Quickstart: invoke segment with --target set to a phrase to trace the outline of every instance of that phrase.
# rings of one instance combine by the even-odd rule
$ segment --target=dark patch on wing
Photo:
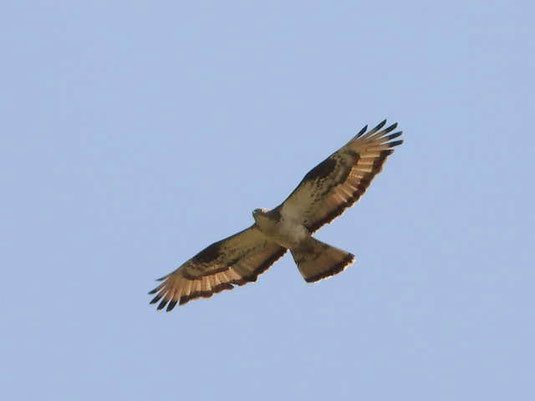
[[[355,159],[354,162],[355,163],[359,160],[359,156],[360,157],[358,153],[352,150],[346,150],[345,153],[349,155]]]
[[[302,182],[318,180],[328,177],[334,170],[336,168],[337,162],[334,158],[330,157],[323,161],[307,173],[303,179]]]
[[[205,270],[205,266],[214,262],[225,253],[229,259],[233,256],[229,250],[224,248],[224,244],[228,241],[252,229],[255,226],[253,225],[235,234],[211,244],[190,259],[192,263],[189,268],[196,271],[200,275]],[[220,271],[224,271],[228,266],[228,265],[216,270],[210,270],[210,274]],[[165,276],[158,280],[166,279],[169,276]],[[193,275],[187,278],[193,278]]]
[[[321,219],[305,224],[311,233],[315,231],[325,224],[329,223],[344,212],[343,211],[353,205],[362,195],[366,191],[374,177],[381,169],[386,159],[394,150],[389,149],[381,151],[378,159],[374,161],[372,171],[366,174],[360,181],[351,197],[350,197],[336,208],[331,211]],[[359,159],[357,157],[355,163],[357,163]]]
[[[236,280],[233,280],[227,283],[223,283],[214,287],[208,291],[197,291],[181,297],[179,303],[181,306],[192,300],[198,298],[210,298],[213,294],[218,293],[224,290],[229,290],[234,288],[234,285],[242,286],[247,283],[256,281],[259,275],[266,271],[268,268],[285,254],[287,250],[286,248],[280,247],[272,254],[249,275]],[[233,266],[229,266],[224,269],[220,269],[221,272]]]
[[[335,187],[345,181],[348,177],[354,164],[358,161],[360,156],[357,152],[350,150],[344,150],[343,153],[339,152],[334,153],[311,170],[309,171],[297,186],[283,202],[273,210],[280,211],[287,201],[300,194],[306,193],[310,198],[307,200],[313,203],[318,203]],[[299,192],[303,190],[308,192]]]
[[[207,247],[192,258],[194,262],[201,264],[207,264],[212,262],[217,259],[220,255],[221,241],[212,244]]]
[[[286,248],[280,247],[276,252],[271,255],[260,265],[253,271],[251,275],[244,277],[243,276],[240,280],[236,280],[233,284],[237,284],[237,285],[241,286],[249,282],[255,282],[260,274],[264,273],[268,268],[285,254],[287,250]]]
[[[177,304],[182,305],[187,303],[192,300],[199,298],[208,298],[219,292],[232,289],[236,286],[241,286],[249,282],[255,282],[260,274],[264,272],[274,263],[286,253],[287,249],[279,246],[276,246],[271,248],[258,250],[259,254],[255,257],[247,258],[248,250],[243,253],[239,252],[241,256],[225,262],[225,265],[217,269],[209,269],[200,276],[191,276],[182,271],[182,277],[186,280],[193,282],[201,280],[206,276],[213,275],[217,277],[218,273],[226,271],[234,265],[240,263],[244,263],[248,266],[247,273],[229,281],[225,276],[219,276],[218,280],[222,282],[214,286],[212,281],[209,288],[201,290],[200,289],[184,294],[179,299],[170,294],[179,287],[168,286],[169,282],[167,281],[161,284],[149,293],[152,294],[159,292],[149,303],[154,304],[159,303],[156,308],[160,310],[164,309],[169,312],[174,309]],[[201,255],[207,260],[209,255],[214,255],[218,242],[206,248],[213,248],[208,252],[202,251],[189,262],[193,262],[195,258]],[[224,246],[220,246],[218,252],[225,259],[230,250],[224,248]],[[201,265],[198,270],[205,270]],[[189,269],[193,268],[190,264]]]

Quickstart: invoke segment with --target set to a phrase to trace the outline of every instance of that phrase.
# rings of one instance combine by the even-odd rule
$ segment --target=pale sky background
[[[276,399],[337,400],[535,400],[534,190],[533,74],[535,67],[533,3],[528,1],[368,2],[346,1],[197,1],[20,1],[4,1],[0,7],[1,92],[0,201],[1,308],[0,329],[0,398],[7,400],[272,400]],[[320,239],[357,254],[357,264],[330,280],[314,285],[305,284],[288,254],[254,283],[162,314],[148,304],[155,281],[206,246],[251,224],[253,208],[277,206],[310,169],[348,140],[365,124],[374,125],[384,118],[400,124],[405,139],[358,205],[317,234]]]

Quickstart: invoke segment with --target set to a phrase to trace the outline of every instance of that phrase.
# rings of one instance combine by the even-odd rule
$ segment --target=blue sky
[[[0,6],[2,62],[0,66],[2,128],[0,152],[2,282],[0,332],[0,391],[5,399],[29,400],[160,399],[352,399],[473,400],[532,399],[535,351],[533,232],[533,72],[535,68],[533,5],[528,1],[372,2],[273,2],[11,1]],[[206,246],[249,225],[253,208],[277,206],[308,171],[367,124],[374,125],[384,118],[399,122],[405,139],[361,201],[345,215],[317,233],[319,239],[357,254],[357,263],[342,274],[313,286],[304,283],[288,254],[253,284],[161,314],[147,304],[155,281]]]

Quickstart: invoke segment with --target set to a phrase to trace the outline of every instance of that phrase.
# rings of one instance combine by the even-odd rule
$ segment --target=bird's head
[[[264,216],[267,211],[267,209],[257,208],[258,209],[254,209],[252,213],[253,217],[255,220],[256,221],[259,216]]]

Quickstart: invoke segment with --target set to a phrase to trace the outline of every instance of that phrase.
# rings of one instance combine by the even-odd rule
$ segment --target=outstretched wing
[[[232,289],[234,285],[243,285],[247,283],[256,281],[257,277],[266,270],[285,253],[286,249],[267,239],[254,225],[226,239],[214,243],[207,247],[170,274],[161,278],[163,282],[148,294],[158,294],[152,299],[151,304],[160,302],[157,308],[162,309],[167,305],[167,311],[171,311],[177,303],[181,305],[193,299],[202,297],[206,298],[224,290]]]
[[[400,136],[402,132],[389,133],[397,128],[397,123],[383,129],[386,119],[367,133],[367,125],[355,137],[309,172],[305,176],[298,186],[278,208],[282,215],[298,221],[306,226],[312,233],[341,214],[347,208],[354,204],[366,190],[372,180],[381,170],[386,159],[393,151],[393,147],[400,145],[403,141],[394,139]]]

